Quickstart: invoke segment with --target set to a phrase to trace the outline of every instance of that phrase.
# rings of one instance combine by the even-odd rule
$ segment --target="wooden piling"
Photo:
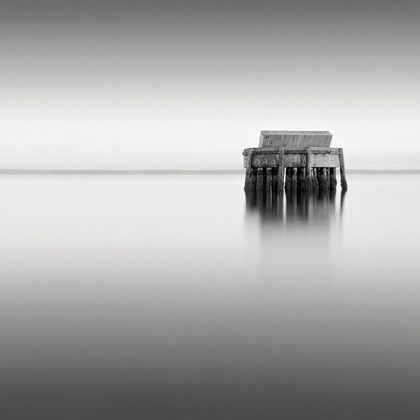
[[[323,168],[319,168],[318,172],[320,172],[319,181],[319,190],[322,191],[327,191],[328,189],[328,184],[326,172],[326,168],[324,166]]]
[[[326,189],[329,190],[330,188],[330,174],[329,167],[327,167],[325,168],[326,174]]]
[[[309,149],[306,152],[306,190],[311,192],[314,188],[313,184],[312,169],[311,165],[312,163],[312,154]]]
[[[272,168],[266,168],[266,179],[265,186],[267,191],[271,191],[272,187]]]
[[[257,169],[257,174],[256,189],[257,191],[261,191],[264,190],[264,168],[260,167],[258,168]]]
[[[336,172],[336,168],[334,167],[335,168],[330,168],[330,187],[331,191],[336,191],[337,183]]]
[[[292,168],[286,168],[286,182],[285,187],[286,191],[290,191],[292,187],[292,177],[293,173]]]
[[[318,179],[318,175],[317,168],[313,168],[312,173],[313,171],[312,175],[313,189],[314,191],[318,191],[319,190]]]
[[[298,168],[294,167],[290,169],[292,170],[291,182],[291,187],[292,191],[296,191],[297,190],[298,182],[297,169]]]
[[[307,181],[306,168],[302,168],[302,177],[300,187],[302,191],[307,191],[308,187],[307,185]]]
[[[297,169],[297,188],[300,190],[305,190],[305,168],[300,167],[298,168]]]
[[[280,148],[279,151],[279,159],[278,172],[277,185],[277,189],[278,191],[282,191],[284,188],[284,148]]]
[[[256,189],[256,182],[257,178],[256,177],[256,173],[254,168],[247,168],[246,171],[245,183],[244,190],[247,191],[255,191]]]
[[[256,175],[254,170],[252,166],[253,155],[253,151],[250,151],[248,155],[247,162],[244,191],[254,191],[256,188]]]
[[[278,173],[277,168],[272,168],[272,191],[277,191],[278,189]]]
[[[341,186],[342,190],[347,191],[348,187],[347,180],[346,182],[345,167],[344,160],[343,149],[340,148],[339,151],[339,156],[340,170],[340,174]]]

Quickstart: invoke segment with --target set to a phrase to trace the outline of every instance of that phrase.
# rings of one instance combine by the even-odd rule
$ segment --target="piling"
[[[300,190],[305,190],[306,179],[305,168],[297,168],[298,188]]]
[[[274,169],[273,167],[272,172],[272,191],[277,191],[278,189],[278,172],[275,167]]]
[[[285,187],[286,191],[290,191],[292,188],[292,179],[293,171],[291,167],[290,168],[286,168],[286,183]]]
[[[343,149],[339,149],[339,156],[340,170],[340,174],[341,186],[342,190],[346,191],[348,189],[347,180],[346,182],[345,167],[344,160]]]
[[[264,190],[264,168],[260,167],[258,168],[257,169],[257,174],[256,189],[257,191],[261,191]]]
[[[330,188],[330,170],[328,169],[331,169],[327,167],[326,169],[325,167],[326,177],[326,185],[328,191]]]
[[[245,183],[244,190],[247,191],[255,191],[256,189],[256,174],[254,168],[247,168],[246,173]]]
[[[291,170],[292,175],[291,178],[291,189],[292,191],[296,191],[298,186],[298,182],[297,169],[297,168],[295,167],[291,168]]]
[[[316,191],[320,190],[319,189],[318,180],[318,175],[317,168],[313,168],[312,173],[313,190]]]
[[[245,185],[244,187],[245,191],[255,191],[256,187],[256,175],[253,167],[252,166],[253,156],[253,152],[254,151],[250,150],[248,156],[246,170]]]
[[[330,187],[331,191],[336,191],[337,183],[336,172],[336,168],[330,168]]]
[[[320,191],[321,187],[321,185],[322,181],[321,183],[322,168],[317,168],[317,180],[318,188]]]
[[[328,184],[326,172],[326,168],[325,167],[318,169],[319,177],[318,179],[319,183],[319,190],[322,191],[327,191],[328,189]]]
[[[310,150],[308,149],[306,152],[306,189],[307,191],[311,191],[313,190],[312,169],[311,164],[312,158]]]
[[[276,180],[277,191],[283,191],[285,187],[285,172],[284,168],[278,168],[278,170],[276,174]],[[273,184],[274,182],[274,177],[273,179]]]
[[[284,148],[280,148],[279,151],[279,155],[278,174],[278,182],[277,187],[278,185],[278,191],[282,191],[284,187],[284,153],[285,149]]]
[[[272,168],[266,168],[266,178],[265,187],[267,191],[271,191],[272,187],[272,182],[273,178],[272,173]]]

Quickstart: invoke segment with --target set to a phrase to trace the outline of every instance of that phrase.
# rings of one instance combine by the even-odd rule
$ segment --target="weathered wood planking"
[[[259,142],[259,147],[278,147],[276,148],[286,147],[290,148],[297,147],[311,147],[315,146],[322,147],[330,147],[332,140],[332,134],[328,131],[261,131]]]

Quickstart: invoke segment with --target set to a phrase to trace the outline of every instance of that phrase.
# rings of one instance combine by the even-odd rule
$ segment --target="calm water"
[[[316,197],[278,197],[243,193],[243,175],[202,175],[92,176],[1,176],[0,181],[0,284],[0,410],[2,419],[361,419],[417,419],[420,415],[420,175],[350,175],[347,195]]]

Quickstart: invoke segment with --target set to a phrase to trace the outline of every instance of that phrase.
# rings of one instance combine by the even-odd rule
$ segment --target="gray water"
[[[2,419],[412,419],[420,417],[420,264],[420,175],[349,175],[349,192],[314,197],[243,193],[243,175],[189,175],[51,176],[7,175],[0,177],[0,284],[0,410]]]

